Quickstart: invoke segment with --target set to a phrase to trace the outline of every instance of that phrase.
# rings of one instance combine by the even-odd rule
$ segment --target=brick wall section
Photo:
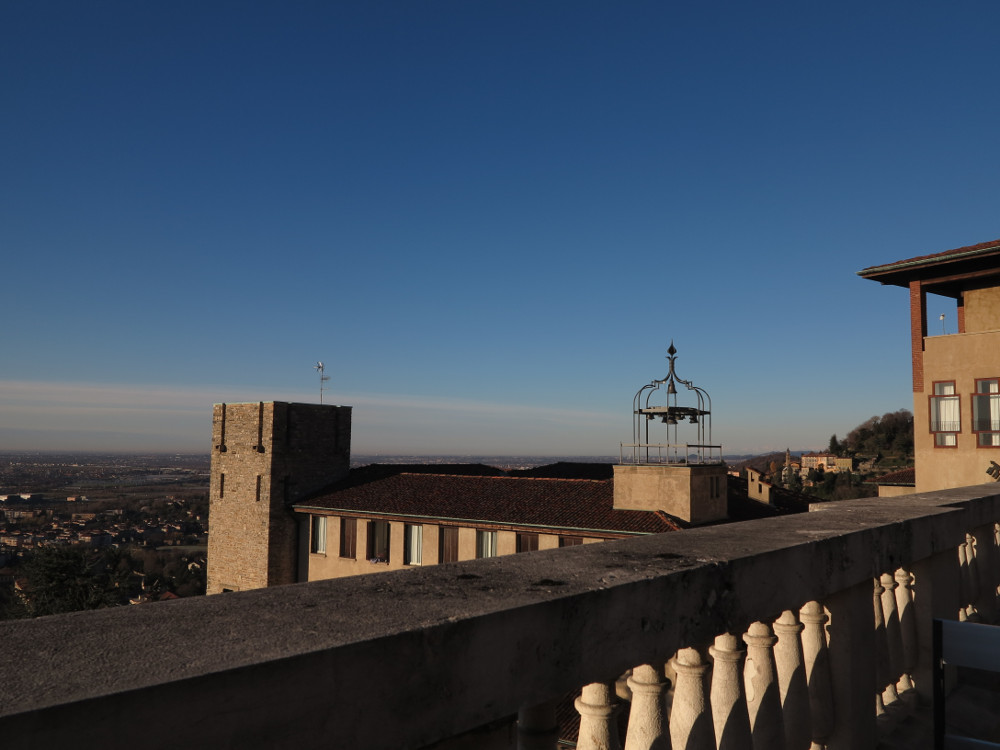
[[[926,295],[919,280],[912,280],[909,285],[910,299],[911,341],[911,350],[913,381],[913,393],[924,392],[923,354],[924,348],[924,338],[926,334]]]
[[[289,505],[309,493],[345,476],[350,465],[351,407],[280,402],[261,402],[245,404],[216,404],[214,408],[210,496],[210,517],[207,594],[228,590],[243,590],[290,583],[297,581],[297,522]]]

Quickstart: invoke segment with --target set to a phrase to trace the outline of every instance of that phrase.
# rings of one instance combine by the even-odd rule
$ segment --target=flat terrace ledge
[[[465,732],[595,681],[610,679],[637,664],[666,660],[676,650],[858,584],[881,572],[958,546],[969,529],[1000,519],[1000,487],[984,485],[926,494],[830,503],[819,512],[702,528],[612,542],[163,603],[0,623],[0,734],[9,748],[100,745],[107,748],[159,747],[308,748],[313,747],[416,748]]]

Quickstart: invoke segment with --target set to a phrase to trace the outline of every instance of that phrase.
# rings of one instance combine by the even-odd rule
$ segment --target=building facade
[[[915,458],[916,467],[915,490],[920,492],[992,482],[1000,477],[1000,299],[1000,240],[866,268],[858,275],[885,284],[903,287],[909,290]],[[939,295],[956,300],[957,333],[928,336],[927,294]]]
[[[533,476],[509,476],[484,465],[376,465],[357,469],[344,481],[293,506],[299,521],[299,567],[301,580],[316,580],[519,553],[677,530],[686,524],[662,512],[615,508],[611,466],[595,464],[558,464],[536,470]]]

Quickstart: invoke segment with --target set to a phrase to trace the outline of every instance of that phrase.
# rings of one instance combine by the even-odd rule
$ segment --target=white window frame
[[[929,398],[930,432],[934,434],[935,447],[957,447],[957,435],[961,430],[961,418],[960,397],[957,393],[955,381],[938,381],[933,384],[933,394]]]
[[[423,526],[418,524],[404,524],[404,564],[409,565],[422,565],[422,534]]]
[[[326,555],[327,530],[327,517],[324,515],[310,515],[310,554]]]
[[[477,559],[494,557],[497,557],[498,531],[480,530],[476,530],[476,555]]]

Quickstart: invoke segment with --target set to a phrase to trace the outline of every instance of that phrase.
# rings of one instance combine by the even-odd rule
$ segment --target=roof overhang
[[[935,254],[922,256],[867,268],[857,272],[859,276],[888,285],[893,285],[908,288],[913,281],[920,281],[925,290],[939,295],[958,298],[964,290],[1000,284],[1000,240],[988,242]]]

